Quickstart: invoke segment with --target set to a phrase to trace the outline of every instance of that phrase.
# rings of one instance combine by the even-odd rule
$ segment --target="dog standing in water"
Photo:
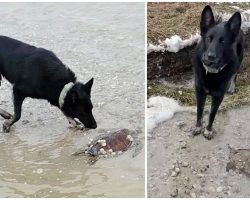
[[[12,116],[0,108],[0,113],[2,117],[7,118],[3,125],[3,132],[9,132],[12,125],[19,120],[21,116],[22,104],[25,98],[28,97],[47,100],[51,104],[58,107],[68,119],[70,123],[75,126],[79,123],[74,119],[77,118],[87,128],[95,129],[97,125],[92,113],[93,106],[91,100],[91,90],[93,83],[93,78],[85,84],[77,82],[75,74],[60,61],[54,53],[45,49],[36,47],[8,37],[0,36],[0,83],[3,75],[13,86],[13,93],[14,115]]]

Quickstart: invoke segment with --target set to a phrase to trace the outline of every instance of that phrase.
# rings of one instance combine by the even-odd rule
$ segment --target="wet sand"
[[[99,127],[95,130],[83,131],[71,129],[66,119],[58,108],[52,107],[46,101],[40,100],[26,99],[23,105],[22,119],[16,123],[8,134],[0,133],[0,197],[144,197],[144,147],[136,157],[132,157],[133,149],[115,158],[100,159],[91,166],[86,157],[75,157],[70,154],[87,145],[90,139],[108,130],[126,128],[139,131],[138,137],[144,145],[144,3],[121,3],[117,4],[105,3],[94,4],[82,3],[1,3],[0,10],[1,21],[0,26],[1,34],[41,47],[54,51],[60,59],[76,73],[79,81],[86,82],[93,76],[95,80],[92,90],[92,99],[94,106],[93,112]],[[0,88],[0,107],[12,113],[13,108],[11,100],[11,85],[4,79]],[[0,117],[0,125],[5,120]]]

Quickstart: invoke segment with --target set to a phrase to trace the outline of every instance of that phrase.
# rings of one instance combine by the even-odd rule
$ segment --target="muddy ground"
[[[230,153],[230,147],[241,149],[250,149],[249,141],[250,137],[249,133],[250,129],[249,123],[250,119],[250,106],[246,106],[238,109],[229,111],[224,113],[220,112],[217,116],[214,127],[217,131],[215,138],[209,141],[201,135],[191,137],[191,130],[195,123],[196,115],[189,113],[178,113],[170,120],[160,125],[148,136],[148,196],[151,197],[239,197],[250,197],[249,185],[250,185],[249,153],[245,156],[239,156],[235,158]],[[228,171],[226,170],[229,162],[239,163],[244,161],[246,165],[244,171],[232,168]],[[207,121],[207,114],[205,118]]]
[[[79,81],[85,82],[94,76],[94,82],[92,90],[93,113],[99,127],[94,130],[83,131],[70,128],[66,119],[59,109],[50,105],[44,100],[25,99],[23,106],[22,118],[12,128],[10,133],[0,133],[0,197],[144,197],[144,145],[134,158],[134,149],[116,157],[103,158],[94,163],[89,163],[89,158],[82,156],[71,156],[74,152],[87,146],[89,140],[109,131],[125,128],[138,131],[138,139],[144,144],[144,68],[145,64],[144,25],[144,3],[121,3],[117,4],[107,3],[0,3],[0,29],[1,35],[6,35],[33,45],[51,50],[69,67],[74,71]],[[4,79],[0,88],[0,107],[13,114],[11,85]],[[0,130],[5,119],[0,117]]]

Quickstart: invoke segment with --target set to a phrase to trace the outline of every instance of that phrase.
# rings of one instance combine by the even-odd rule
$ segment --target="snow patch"
[[[147,128],[148,132],[150,132],[159,124],[167,120],[171,119],[174,115],[175,113],[180,112],[185,110],[185,108],[179,105],[177,101],[171,98],[164,97],[160,96],[155,96],[157,97],[152,97],[148,99],[147,112]]]
[[[181,39],[181,37],[177,35],[172,36],[171,38],[167,38],[167,39],[163,41],[159,41],[159,44],[157,45],[149,44],[148,47],[148,53],[153,52],[151,51],[160,52],[160,51],[162,52],[166,51],[176,53],[180,50],[186,47],[191,46],[199,41],[200,37],[200,35],[197,31],[197,33],[193,35],[191,35],[189,39],[184,39],[186,40]]]

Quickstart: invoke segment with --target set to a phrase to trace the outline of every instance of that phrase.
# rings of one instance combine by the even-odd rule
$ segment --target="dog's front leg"
[[[204,129],[202,125],[203,113],[206,99],[206,95],[207,96],[205,92],[201,91],[196,88],[196,92],[197,106],[197,120],[195,129],[192,132],[192,133],[194,136],[202,133]]]
[[[22,105],[24,98],[22,95],[21,96],[17,89],[13,88],[13,96],[14,110],[14,114],[10,119],[5,121],[3,125],[3,130],[4,132],[8,132],[10,131],[10,127],[16,122],[20,119],[21,115]]]
[[[212,100],[211,109],[209,117],[209,122],[203,135],[204,135],[204,137],[208,139],[212,139],[216,133],[212,126],[217,112],[220,105],[224,97],[224,95],[220,95],[222,96],[212,96]]]

